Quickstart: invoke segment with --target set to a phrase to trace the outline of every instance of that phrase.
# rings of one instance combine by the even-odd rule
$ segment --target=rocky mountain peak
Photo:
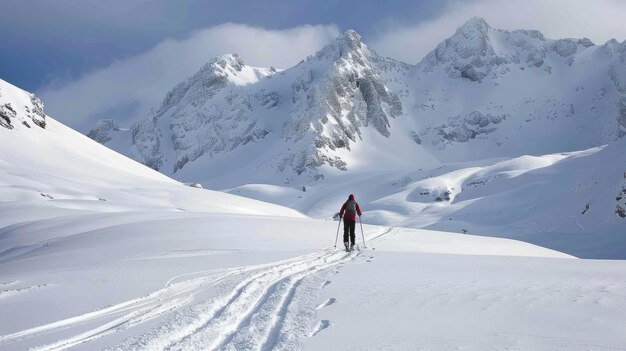
[[[575,54],[595,45],[588,38],[550,40],[545,38],[541,32],[534,30],[516,30],[512,31],[492,29],[486,21],[479,17],[473,17],[456,30],[454,35],[440,43],[437,48],[427,55],[415,68],[424,72],[431,72],[437,67],[441,67],[452,78],[463,78],[478,82],[490,75],[494,78],[507,74],[511,69],[510,65],[515,65],[520,69],[537,69],[544,70],[549,73],[552,65],[546,64],[546,60],[556,60],[549,57],[551,53],[555,53],[561,58],[559,64],[573,65]]]
[[[361,41],[361,36],[356,31],[349,29],[338,37],[331,43],[316,53],[313,58],[321,61],[324,60],[329,60],[332,62],[349,60],[347,61],[354,61],[359,65],[365,65],[366,57],[370,53],[366,46]]]
[[[245,65],[243,60],[238,54],[234,53],[220,56],[212,59],[204,66],[202,70],[207,70],[212,72],[216,74],[237,74],[237,72],[241,72]]]
[[[240,81],[239,76],[243,70],[247,67],[241,57],[237,54],[227,54],[213,58],[207,63],[195,74],[172,89],[166,96],[156,114],[162,113],[173,106],[180,104],[182,100],[193,101],[201,100],[214,95],[220,90],[232,82],[236,84]]]
[[[111,140],[111,133],[114,132],[120,131],[119,125],[112,119],[100,119],[96,124],[88,133],[87,136],[92,139],[102,144],[104,144],[110,140]]]
[[[417,65],[417,69],[427,72],[432,71],[436,66],[445,65],[447,73],[453,78],[465,78],[475,81],[480,81],[488,74],[491,68],[491,63],[497,55],[491,43],[490,34],[493,31],[486,21],[479,17],[473,17],[460,27],[457,30],[454,35],[442,42]]]
[[[482,37],[486,36],[491,27],[483,18],[479,17],[473,17],[470,19],[457,29],[455,35],[461,35],[467,38],[471,38],[479,36]]]
[[[361,49],[362,46],[361,37],[355,30],[349,29],[339,36],[335,41],[339,47],[348,51],[356,50]]]
[[[489,34],[490,27],[485,20],[479,17],[474,17],[457,29],[456,33],[450,38],[444,42],[446,49],[452,49],[455,54],[462,58],[469,58],[473,56],[485,56],[491,47],[490,43]]]

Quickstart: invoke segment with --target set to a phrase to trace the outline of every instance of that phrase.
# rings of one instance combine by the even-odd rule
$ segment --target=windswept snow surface
[[[334,248],[338,222],[311,219],[289,208],[217,192],[188,187],[109,150],[46,116],[45,129],[14,122],[12,129],[0,127],[0,343],[1,350],[368,350],[461,349],[606,350],[625,349],[626,267],[625,261],[587,261],[520,241],[386,226],[365,225],[359,241],[360,250],[349,253]],[[0,104],[22,97],[25,103],[36,101],[26,93],[0,80]],[[270,188],[280,196],[300,196],[285,188]],[[15,106],[16,118],[27,112]]]

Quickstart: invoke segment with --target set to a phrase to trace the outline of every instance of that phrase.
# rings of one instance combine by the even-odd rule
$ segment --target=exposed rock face
[[[100,120],[90,131],[87,135],[90,138],[100,143],[104,144],[111,140],[111,132],[120,131],[119,127],[115,121],[111,119],[106,119],[104,120]]]
[[[32,124],[45,129],[46,125],[46,116],[44,112],[44,105],[42,101],[33,94],[24,92],[22,96],[14,97],[14,99],[9,100],[8,96],[3,96],[0,90],[0,126],[9,129],[14,129],[18,124],[30,129]],[[24,106],[18,106],[17,104],[22,105]]]
[[[488,134],[495,131],[497,129],[497,125],[507,118],[507,114],[498,115],[484,114],[479,111],[474,111],[465,116],[460,116],[460,115],[448,118],[448,123],[438,126],[433,128],[437,135],[441,136],[444,140],[451,142],[466,142],[483,134]],[[430,133],[432,129],[428,128],[423,132],[424,136]]]
[[[13,108],[10,103],[4,103],[6,104],[0,106],[0,126],[10,129],[13,129],[12,121],[16,119],[17,115],[17,113]]]
[[[402,105],[399,98],[385,85],[382,73],[394,66],[393,60],[384,60],[371,51],[360,41],[360,37],[356,32],[349,30],[332,43],[295,69],[300,70],[292,87],[292,96],[293,106],[283,126],[282,134],[284,139],[299,141],[306,137],[312,140],[312,147],[302,150],[294,169],[299,175],[307,169],[314,169],[325,164],[345,171],[347,165],[344,161],[327,151],[339,149],[350,149],[350,145],[359,139],[363,128],[371,127],[385,137],[391,136],[389,119],[402,115]],[[289,163],[292,159],[290,155],[283,163]],[[395,70],[406,70],[408,67],[399,67]]]
[[[482,18],[474,17],[458,29],[454,35],[440,44],[419,63],[417,68],[424,72],[431,72],[441,65],[451,78],[464,78],[474,82],[480,82],[490,74],[495,77],[506,74],[509,70],[505,66],[512,64],[538,68],[544,66],[544,59],[552,52],[557,54],[564,59],[567,64],[572,65],[573,57],[577,52],[594,45],[589,39],[571,39],[547,40],[539,31],[517,30],[512,32],[492,29]],[[542,68],[547,71],[551,70],[550,65]]]
[[[145,118],[134,125],[132,129],[133,143],[146,165],[165,172],[175,172],[183,167],[187,162],[192,161],[206,153],[211,154],[230,151],[238,146],[264,137],[269,131],[256,126],[256,122],[248,118],[247,113],[251,111],[250,97],[243,93],[244,89],[236,84],[251,75],[257,79],[267,76],[267,72],[247,67],[238,55],[226,55],[212,60],[197,73],[168,93],[160,107],[152,112]],[[164,156],[171,147],[176,155],[175,159],[168,159]],[[227,108],[221,108],[220,103]],[[264,103],[271,104],[270,100]]]
[[[616,215],[622,218],[626,218],[626,180],[623,185],[621,190],[616,197],[616,202],[617,202],[615,211]]]
[[[33,94],[30,94],[31,102],[31,107],[25,106],[26,113],[26,117],[32,120],[33,123],[38,126],[45,129],[46,124],[45,119],[46,116],[44,112],[44,105],[42,101]]]
[[[364,128],[372,128],[385,137],[390,137],[390,120],[401,115],[403,110],[400,100],[385,84],[384,73],[389,72],[408,71],[409,66],[378,56],[361,43],[359,34],[348,30],[333,43],[293,68],[280,72],[275,69],[260,69],[247,66],[238,55],[226,55],[212,60],[197,73],[168,93],[160,107],[132,127],[133,144],[145,165],[166,172],[177,172],[187,164],[204,155],[212,157],[267,138],[291,145],[289,152],[279,152],[272,156],[271,166],[280,172],[290,171],[298,175],[308,172],[315,179],[318,166],[327,165],[342,170],[347,168],[347,163],[333,152],[339,149],[350,149],[351,144],[357,142]]]

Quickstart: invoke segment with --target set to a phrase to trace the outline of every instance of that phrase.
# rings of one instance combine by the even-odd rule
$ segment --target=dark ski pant
[[[348,219],[344,219],[344,234],[343,239],[344,243],[350,242],[352,246],[353,245],[355,244],[355,230],[356,222]],[[350,237],[350,241],[348,240]]]

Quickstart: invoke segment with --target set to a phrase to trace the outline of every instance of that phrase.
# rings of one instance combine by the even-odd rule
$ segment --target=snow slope
[[[55,216],[85,212],[112,212],[154,209],[173,211],[197,211],[296,216],[303,217],[296,212],[281,207],[235,197],[218,192],[190,188],[117,153],[62,125],[49,117],[45,117],[46,128],[30,127],[16,123],[14,129],[0,128],[2,147],[1,185],[3,190],[0,199],[12,217],[3,216],[0,220],[0,225],[20,221],[35,213],[48,213]],[[0,104],[11,103],[15,106],[27,105],[31,96],[0,79]],[[28,211],[21,210],[19,206],[27,207]]]
[[[1,350],[127,350],[187,350],[412,349],[475,349],[531,348],[539,350],[620,349],[626,342],[623,335],[626,286],[623,279],[626,268],[622,261],[589,261],[514,240],[380,226],[364,226],[363,236],[371,250],[347,253],[333,248],[338,222],[309,219],[294,210],[236,196],[185,186],[107,149],[45,116],[45,128],[14,124],[14,129],[0,128],[0,277],[0,316],[0,343]],[[10,96],[30,99],[28,94],[0,80],[1,104]]]
[[[551,248],[580,257],[624,259],[626,255],[624,247],[624,219],[618,213],[622,205],[625,184],[624,172],[626,168],[625,141],[621,140],[607,146],[576,152],[448,164],[432,169],[417,169],[371,172],[327,179],[324,183],[301,188],[256,184],[246,185],[226,190],[231,193],[291,207],[315,218],[330,218],[337,212],[349,193],[355,193],[363,211],[363,223],[419,228],[512,238]]]

